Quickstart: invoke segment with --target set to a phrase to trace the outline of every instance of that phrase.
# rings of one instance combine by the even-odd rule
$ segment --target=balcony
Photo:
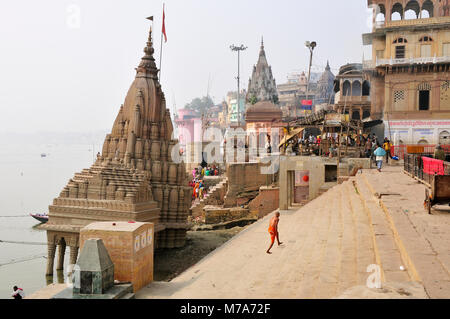
[[[395,65],[400,65],[423,64],[427,64],[446,63],[450,63],[450,56],[444,56],[442,57],[425,57],[413,58],[391,59],[377,59],[375,63],[376,67],[380,66]],[[375,62],[371,61],[372,69],[374,63]]]
[[[405,27],[412,26],[438,25],[441,24],[450,23],[450,17],[446,16],[447,17],[435,17],[431,18],[413,19],[393,21],[376,21],[374,25],[374,29],[389,28]]]
[[[338,103],[340,104],[351,103],[368,103],[371,101],[370,96],[340,96]]]

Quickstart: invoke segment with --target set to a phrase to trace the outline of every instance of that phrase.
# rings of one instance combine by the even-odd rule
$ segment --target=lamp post
[[[241,44],[242,45],[238,47],[234,45],[231,45],[230,48],[233,51],[237,51],[238,55],[238,66],[237,85],[237,103],[238,119],[238,123],[239,127],[241,123],[240,114],[240,52],[245,50],[248,48]]]
[[[313,54],[313,52],[316,46],[317,46],[317,42],[313,41],[311,42],[306,40],[305,45],[309,50],[310,52],[310,59],[309,66],[308,77],[306,93],[306,98],[308,101],[309,93],[310,79],[312,62]],[[312,112],[312,109],[311,110]]]

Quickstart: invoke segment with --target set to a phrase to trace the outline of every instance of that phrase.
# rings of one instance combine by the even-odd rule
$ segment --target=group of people
[[[205,196],[207,191],[203,181],[203,177],[208,176],[219,176],[219,168],[215,165],[210,166],[204,165],[197,168],[193,169],[192,174],[192,178],[190,182],[189,181],[189,186],[193,188],[193,193],[192,198],[193,200],[197,199],[201,199]]]
[[[203,181],[203,180],[196,178],[195,178],[189,182],[189,186],[193,188],[192,199],[192,200],[201,199],[204,197],[205,193],[206,193],[205,188]]]

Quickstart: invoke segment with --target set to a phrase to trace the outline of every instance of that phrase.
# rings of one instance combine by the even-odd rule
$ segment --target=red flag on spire
[[[163,6],[163,11],[162,26],[162,34],[164,35],[165,41],[166,42],[167,42],[167,38],[165,26],[165,19],[164,4]]]

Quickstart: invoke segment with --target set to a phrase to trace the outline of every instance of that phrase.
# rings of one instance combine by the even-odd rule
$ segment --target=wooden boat
[[[31,216],[37,220],[42,223],[46,223],[47,222],[49,217],[48,216],[47,214],[41,214],[35,213],[37,214],[31,214],[30,212],[30,216]]]

